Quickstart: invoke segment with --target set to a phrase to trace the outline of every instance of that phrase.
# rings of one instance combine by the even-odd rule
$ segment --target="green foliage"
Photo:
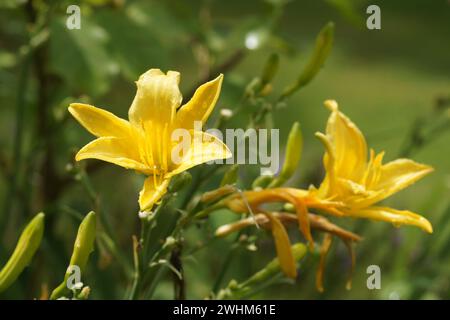
[[[117,73],[117,66],[108,53],[106,46],[108,40],[108,36],[104,29],[93,23],[87,18],[83,20],[83,27],[79,30],[68,30],[65,24],[65,19],[58,19],[53,21],[50,28],[52,36],[50,42],[50,66],[51,70],[63,78],[72,91],[97,96],[106,92],[110,87],[113,74]]]
[[[221,187],[227,185],[235,185],[238,179],[239,165],[235,164],[233,165],[231,165],[227,171],[225,173],[220,184]]]
[[[313,79],[322,67],[331,51],[333,43],[334,35],[334,23],[330,22],[326,25],[325,25],[319,33],[316,39],[314,50],[306,65],[297,80],[291,85],[284,89],[281,96],[281,99],[284,99],[292,95],[292,94],[306,85]]]
[[[148,68],[148,63],[157,63],[163,69],[168,68],[168,51],[162,44],[159,38],[156,36],[149,16],[144,13],[146,11],[139,11],[139,17],[133,17],[132,11],[143,10],[139,8],[134,9],[130,8],[125,13],[115,10],[106,10],[99,13],[95,18],[107,33],[109,38],[107,46],[108,56],[113,58],[119,65],[124,75],[131,81],[135,81],[143,71]]]
[[[242,299],[264,288],[268,285],[276,281],[281,272],[280,263],[278,258],[276,258],[271,261],[263,268],[241,283],[237,283],[236,280],[232,280],[227,287],[218,293],[218,299]],[[307,249],[305,245],[301,243],[293,244],[291,248],[294,258],[297,263],[303,259],[307,252]]]
[[[33,257],[40,245],[44,230],[44,213],[39,213],[28,224],[23,231],[11,256],[4,267],[0,270],[0,292],[6,290],[19,276],[22,272],[30,263]]]
[[[286,146],[286,153],[284,162],[280,173],[277,178],[270,183],[268,187],[273,188],[281,185],[285,183],[294,173],[297,169],[299,165],[301,157],[303,146],[303,139],[301,130],[299,122],[295,122],[292,127],[289,134]]]
[[[94,243],[96,236],[96,217],[95,213],[91,211],[92,212],[88,213],[81,223],[79,227],[78,232],[74,244],[72,255],[70,260],[69,267],[74,266],[78,267],[83,276],[90,255],[94,249]],[[50,298],[53,299],[57,299],[67,295],[70,291],[68,288],[68,280],[71,274],[68,269],[61,284],[53,291]]]
[[[247,282],[231,283],[245,298],[388,298],[394,291],[402,298],[449,298],[450,231],[448,189],[449,162],[448,157],[449,124],[448,81],[448,11],[445,2],[430,2],[425,6],[421,0],[382,3],[382,31],[375,33],[364,28],[368,1],[331,0],[323,1],[133,1],[81,0],[81,30],[68,30],[66,8],[72,1],[33,1],[33,6],[25,6],[26,1],[0,1],[0,203],[0,259],[4,266],[0,273],[1,299],[29,299],[39,297],[41,285],[56,285],[65,273],[63,283],[53,291],[53,298],[68,296],[66,263],[81,265],[92,290],[90,297],[116,299],[125,297],[137,271],[144,276],[135,298],[173,298],[173,271],[186,278],[187,298],[209,297],[232,279],[247,279],[275,256],[263,228],[249,228],[234,238],[215,239],[213,230],[240,218],[224,209],[188,224],[191,215],[206,209],[199,199],[205,191],[215,191],[218,186],[236,185],[243,190],[282,186],[289,178],[289,185],[306,187],[323,179],[322,151],[318,143],[305,139],[307,152],[301,153],[303,141],[298,120],[305,138],[322,129],[325,111],[320,107],[324,99],[335,98],[361,127],[376,151],[386,150],[387,154],[405,156],[433,165],[436,172],[422,183],[389,200],[400,206],[423,214],[434,224],[434,235],[426,236],[413,229],[395,229],[385,225],[339,219],[343,226],[363,236],[364,240],[354,248],[357,256],[352,290],[346,291],[342,274],[348,272],[349,261],[342,245],[336,244],[328,255],[324,294],[319,294],[314,287],[314,276],[318,258],[310,253],[302,260],[299,284],[286,283],[274,268],[276,260],[263,269],[262,291]],[[138,76],[149,68],[182,71],[184,100],[188,99],[198,83],[205,82],[221,72],[225,75],[221,96],[208,128],[217,120],[221,129],[234,127],[279,128],[286,160],[278,176],[259,176],[259,167],[243,165],[226,167],[204,166],[174,178],[162,209],[145,219],[138,219],[137,197],[144,178],[92,160],[74,165],[74,153],[87,142],[87,137],[68,116],[67,105],[75,101],[91,103],[125,116],[134,93],[133,88]],[[147,249],[137,264],[140,270],[133,270],[131,237],[139,228],[139,224],[146,226],[142,235]],[[380,291],[366,289],[366,266],[380,264],[383,274],[383,287]],[[40,213],[27,225],[14,249],[21,223],[43,209],[46,213],[45,242],[40,246],[45,218]],[[98,213],[89,213],[81,223],[72,253],[73,236],[85,213],[92,210]],[[232,109],[231,117],[220,117],[220,108]],[[89,290],[84,289],[74,297],[86,298]],[[234,186],[220,192],[237,192]],[[180,260],[183,266],[183,273],[176,266]],[[411,19],[422,23],[411,25]]]

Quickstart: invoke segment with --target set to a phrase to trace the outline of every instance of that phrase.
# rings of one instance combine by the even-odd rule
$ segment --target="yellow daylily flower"
[[[316,279],[317,287],[323,292],[323,273],[326,255],[331,245],[331,234],[336,234],[344,240],[351,254],[353,268],[355,258],[351,244],[354,241],[360,241],[359,237],[337,227],[312,215],[308,210],[313,209],[340,217],[349,216],[390,222],[396,225],[407,224],[417,226],[431,234],[432,227],[429,221],[416,213],[375,205],[380,201],[412,184],[434,170],[429,166],[406,159],[399,159],[382,165],[383,151],[377,155],[371,149],[369,161],[367,157],[367,145],[364,137],[356,125],[339,110],[336,102],[329,100],[324,103],[331,111],[325,134],[317,133],[317,137],[322,141],[326,149],[323,161],[326,171],[326,176],[318,189],[312,186],[307,190],[284,187],[245,191],[241,193],[235,193],[218,202],[215,207],[224,206],[237,213],[263,213],[220,228],[215,233],[221,236],[256,223],[264,225],[269,220],[276,244],[278,255],[285,274],[291,277],[295,275],[287,248],[289,244],[283,232],[281,221],[297,221],[300,230],[312,249],[314,244],[310,228],[314,227],[328,232],[321,247],[321,259]],[[274,202],[291,203],[297,216],[264,212],[263,205]],[[346,286],[352,285],[349,280]]]
[[[429,221],[418,214],[405,210],[398,210],[387,207],[375,206],[376,203],[407,187],[433,171],[433,167],[415,162],[409,159],[399,159],[383,164],[384,151],[377,154],[371,149],[369,159],[366,158],[368,154],[366,141],[363,135],[354,123],[339,110],[338,105],[335,100],[326,100],[325,105],[331,112],[326,129],[326,134],[320,133],[315,134],[325,146],[326,150],[323,160],[326,171],[326,175],[317,192],[318,198],[341,203],[335,208],[346,216],[366,218],[390,222],[396,225],[408,224],[416,226],[432,234],[432,227]]]
[[[382,165],[383,151],[377,155],[371,149],[369,161],[367,157],[367,145],[364,137],[356,125],[339,110],[336,102],[329,100],[324,103],[332,112],[329,118],[325,134],[317,133],[317,137],[322,141],[326,149],[323,161],[326,171],[326,176],[318,189],[312,187],[308,190],[282,187],[260,190],[246,191],[242,194],[235,194],[222,201],[226,207],[237,213],[248,213],[250,208],[253,212],[258,212],[263,204],[275,202],[287,202],[293,204],[296,210],[300,230],[312,248],[313,242],[310,230],[310,223],[308,219],[308,209],[316,209],[340,217],[346,216],[390,222],[397,226],[404,224],[417,226],[427,232],[432,233],[431,223],[423,217],[407,210],[401,210],[375,205],[380,201],[412,184],[434,170],[429,166],[420,164],[408,159],[399,159]]]
[[[195,92],[190,101],[180,107],[182,100],[182,96],[178,86],[180,78],[180,73],[170,70],[167,74],[158,69],[150,69],[139,77],[137,83],[137,91],[128,113],[129,122],[107,111],[87,104],[76,103],[70,104],[69,111],[79,122],[84,127],[97,138],[83,147],[76,155],[76,161],[92,158],[106,161],[129,169],[133,169],[148,176],[145,181],[139,196],[139,203],[141,211],[150,211],[166,192],[172,177],[195,166],[206,162],[230,157],[231,153],[225,144],[214,136],[198,130],[194,125],[194,121],[198,121],[203,125],[207,120],[215,105],[220,93],[223,75],[220,75],[215,79],[200,86]],[[190,139],[186,149],[180,148],[180,143],[172,139],[172,133],[177,129],[185,129]]]

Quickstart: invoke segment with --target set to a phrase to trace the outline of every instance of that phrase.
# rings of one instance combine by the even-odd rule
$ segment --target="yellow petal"
[[[363,178],[366,166],[367,158],[367,145],[364,136],[354,123],[347,117],[343,113],[338,110],[337,103],[331,103],[330,101],[326,101],[326,105],[330,108],[332,112],[328,120],[326,131],[326,135],[331,143],[334,153],[334,163],[336,175],[341,178],[352,180],[358,182]]]
[[[280,264],[281,269],[282,269],[286,276],[295,279],[297,276],[297,272],[295,259],[291,250],[291,246],[289,238],[285,228],[281,222],[277,219],[268,214],[265,215],[270,219],[272,230],[272,234],[274,238],[278,257]]]
[[[373,189],[376,184],[378,183],[382,166],[382,162],[384,157],[384,151],[379,153],[380,154],[375,155],[375,152],[372,148],[370,151],[370,160],[367,166],[365,174],[363,180],[363,184],[365,184],[367,189]]]
[[[326,233],[323,240],[320,250],[320,259],[319,266],[316,273],[316,287],[320,293],[324,291],[323,284],[323,277],[325,269],[325,260],[331,246],[333,238],[332,238],[331,234],[327,233]]]
[[[344,194],[347,196],[354,196],[365,197],[370,195],[370,190],[367,190],[364,185],[356,183],[351,180],[339,178],[337,181],[337,185],[340,190],[340,193]]]
[[[87,159],[97,159],[112,163],[129,169],[137,170],[143,172],[147,172],[148,168],[147,166],[140,162],[136,149],[131,141],[126,139],[111,137],[101,137],[84,146],[76,155],[76,161]]]
[[[219,139],[213,135],[204,132],[196,131],[191,134],[191,142],[190,146],[185,154],[171,154],[172,160],[176,164],[175,168],[165,177],[170,177],[203,163],[219,159],[225,159],[231,157],[231,153],[227,146]]]
[[[170,179],[165,179],[160,176],[152,175],[145,180],[143,188],[139,195],[139,203],[141,211],[146,211],[151,210],[154,205],[158,202],[167,191],[170,181]]]
[[[213,109],[218,99],[220,92],[223,79],[223,75],[221,73],[217,78],[202,85],[196,90],[191,100],[182,106],[177,113],[176,117],[177,121],[177,126],[181,128],[192,129],[194,128],[194,121],[201,121],[203,125],[207,120]]]
[[[69,111],[78,121],[82,126],[86,128],[89,132],[98,137],[115,137],[124,138],[130,136],[130,125],[128,121],[122,119],[107,111],[90,105],[78,103],[74,103],[69,106]]]
[[[367,187],[370,187],[369,194],[354,201],[352,203],[348,202],[349,205],[355,208],[363,208],[368,207],[407,187],[423,177],[427,174],[433,171],[432,167],[426,165],[420,164],[408,159],[398,159],[381,166],[381,160],[374,162],[374,165],[370,165],[367,169],[373,171],[366,176],[368,177]]]
[[[308,214],[308,210],[302,198],[296,198],[294,205],[296,208],[297,217],[298,221],[298,225],[300,230],[308,242],[310,250],[314,250],[314,242],[311,233],[309,219]]]
[[[384,198],[389,196],[407,187],[433,171],[433,167],[418,163],[408,159],[398,159],[382,166],[379,177],[378,182],[374,187],[375,190],[387,190],[384,194]]]
[[[374,206],[366,209],[354,210],[345,211],[347,215],[358,218],[364,218],[381,221],[389,222],[397,226],[403,225],[403,224],[416,226],[429,233],[432,233],[433,231],[431,223],[425,218],[415,213],[405,210],[398,210],[387,207],[378,207]]]
[[[169,123],[175,119],[176,108],[181,104],[182,96],[178,87],[179,79],[179,72],[169,71],[166,75],[158,69],[152,69],[141,75],[137,83],[137,92],[129,111],[129,120],[133,125],[141,128],[145,122],[152,121],[157,124],[163,125]]]
[[[315,136],[321,141],[325,148],[325,153],[323,157],[323,163],[326,173],[325,177],[322,182],[319,188],[318,193],[320,197],[325,198],[331,195],[334,195],[336,184],[337,177],[335,171],[335,158],[334,149],[332,145],[329,137],[320,132],[316,132]]]

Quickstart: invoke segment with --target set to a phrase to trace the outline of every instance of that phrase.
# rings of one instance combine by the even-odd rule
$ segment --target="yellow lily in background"
[[[366,140],[356,125],[339,110],[335,100],[326,100],[325,105],[331,112],[326,129],[326,134],[320,133],[315,134],[325,146],[326,150],[323,160],[326,171],[326,175],[318,190],[313,190],[312,194],[316,193],[318,198],[340,203],[338,210],[342,215],[390,222],[397,226],[404,224],[414,225],[432,234],[432,227],[429,221],[418,214],[405,210],[397,210],[392,208],[374,205],[378,202],[407,187],[433,171],[432,167],[406,159],[400,159],[382,164],[384,152],[376,154],[371,148],[369,161],[367,157],[368,154]]]
[[[259,190],[246,191],[242,194],[235,194],[221,201],[225,206],[237,213],[249,213],[249,208],[254,212],[259,213],[263,204],[275,202],[290,202],[296,210],[300,230],[312,248],[313,243],[308,216],[308,209],[316,209],[340,217],[346,216],[358,218],[366,218],[389,222],[397,226],[404,224],[416,226],[432,234],[432,224],[423,217],[407,210],[399,210],[388,207],[376,206],[376,203],[405,188],[434,170],[431,167],[408,159],[399,159],[382,165],[383,151],[377,155],[371,149],[369,162],[367,158],[367,145],[364,137],[354,123],[338,110],[338,104],[334,101],[329,100],[324,103],[331,111],[326,130],[326,134],[319,133],[315,135],[325,144],[326,152],[323,159],[326,171],[326,176],[318,189],[312,187],[308,190],[284,187]]]
[[[231,153],[223,142],[214,136],[201,131],[194,131],[194,121],[200,121],[203,125],[207,120],[215,105],[220,93],[223,75],[220,75],[215,79],[200,86],[195,92],[191,100],[180,107],[182,100],[182,96],[178,87],[180,76],[178,72],[170,71],[165,74],[160,69],[151,69],[139,77],[137,83],[137,92],[128,113],[129,121],[122,119],[107,111],[86,104],[74,103],[70,105],[69,111],[79,122],[83,126],[97,138],[82,148],[76,155],[76,161],[92,158],[112,163],[128,169],[133,169],[148,176],[138,198],[141,211],[149,211],[161,198],[167,191],[170,181],[173,176],[200,164],[217,159],[224,159],[230,157]],[[177,129],[186,129],[190,137],[190,144],[186,151],[179,155],[180,160],[173,161],[172,153],[179,144],[172,140],[172,132]]]
[[[326,171],[326,176],[318,189],[312,186],[307,190],[284,187],[245,191],[241,193],[235,193],[218,202],[217,207],[224,206],[237,213],[256,213],[256,215],[233,224],[224,226],[218,229],[216,234],[220,236],[253,224],[270,224],[275,241],[280,264],[285,274],[290,277],[296,277],[295,263],[292,262],[292,254],[289,250],[289,239],[280,219],[296,219],[300,230],[312,249],[314,244],[311,233],[310,227],[321,228],[329,233],[324,239],[321,251],[321,261],[317,276],[317,286],[322,291],[323,273],[325,258],[331,244],[330,234],[339,231],[351,253],[353,266],[354,256],[350,242],[359,240],[358,236],[350,237],[339,228],[323,222],[318,224],[316,216],[309,213],[310,208],[340,217],[344,216],[377,220],[390,222],[397,226],[403,224],[414,225],[432,234],[432,226],[428,220],[413,212],[374,205],[378,202],[403,189],[420,179],[433,170],[430,166],[420,164],[408,159],[399,159],[382,165],[383,151],[377,155],[371,149],[369,162],[367,158],[367,145],[364,137],[354,123],[338,110],[337,102],[329,100],[324,103],[331,111],[325,134],[319,133],[315,135],[325,144],[326,152],[323,160]],[[275,202],[284,202],[291,203],[297,216],[268,213],[263,209],[263,205]]]

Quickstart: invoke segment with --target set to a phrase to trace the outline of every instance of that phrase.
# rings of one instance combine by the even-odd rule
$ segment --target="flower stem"
[[[0,235],[4,234],[3,230],[6,225],[5,221],[7,221],[14,203],[19,176],[20,167],[22,162],[22,155],[24,115],[26,101],[25,100],[26,95],[24,94],[28,89],[28,78],[31,62],[31,56],[32,54],[31,49],[23,59],[23,64],[19,76],[17,96],[15,128],[13,142],[13,158],[11,171],[7,178],[10,178],[8,191],[5,194],[3,212],[0,216]]]
[[[181,243],[178,243],[173,250],[171,255],[170,262],[175,269],[179,272],[179,275],[173,273],[174,285],[174,298],[177,300],[186,300],[186,286],[181,258],[182,252],[182,247]]]
[[[233,279],[226,288],[221,290],[217,295],[217,299],[239,299],[248,297],[258,292],[280,278],[281,272],[280,264],[278,258],[275,258],[262,269],[243,282],[238,283]],[[291,248],[296,262],[300,261],[307,254],[307,249],[305,245],[301,243],[298,243],[291,246]]]
[[[141,275],[140,260],[140,256],[139,252],[141,251],[139,247],[140,247],[139,242],[136,236],[134,234],[133,237],[133,253],[134,269],[132,286],[128,296],[129,301],[130,300],[134,300],[138,298],[138,288],[140,283]]]

